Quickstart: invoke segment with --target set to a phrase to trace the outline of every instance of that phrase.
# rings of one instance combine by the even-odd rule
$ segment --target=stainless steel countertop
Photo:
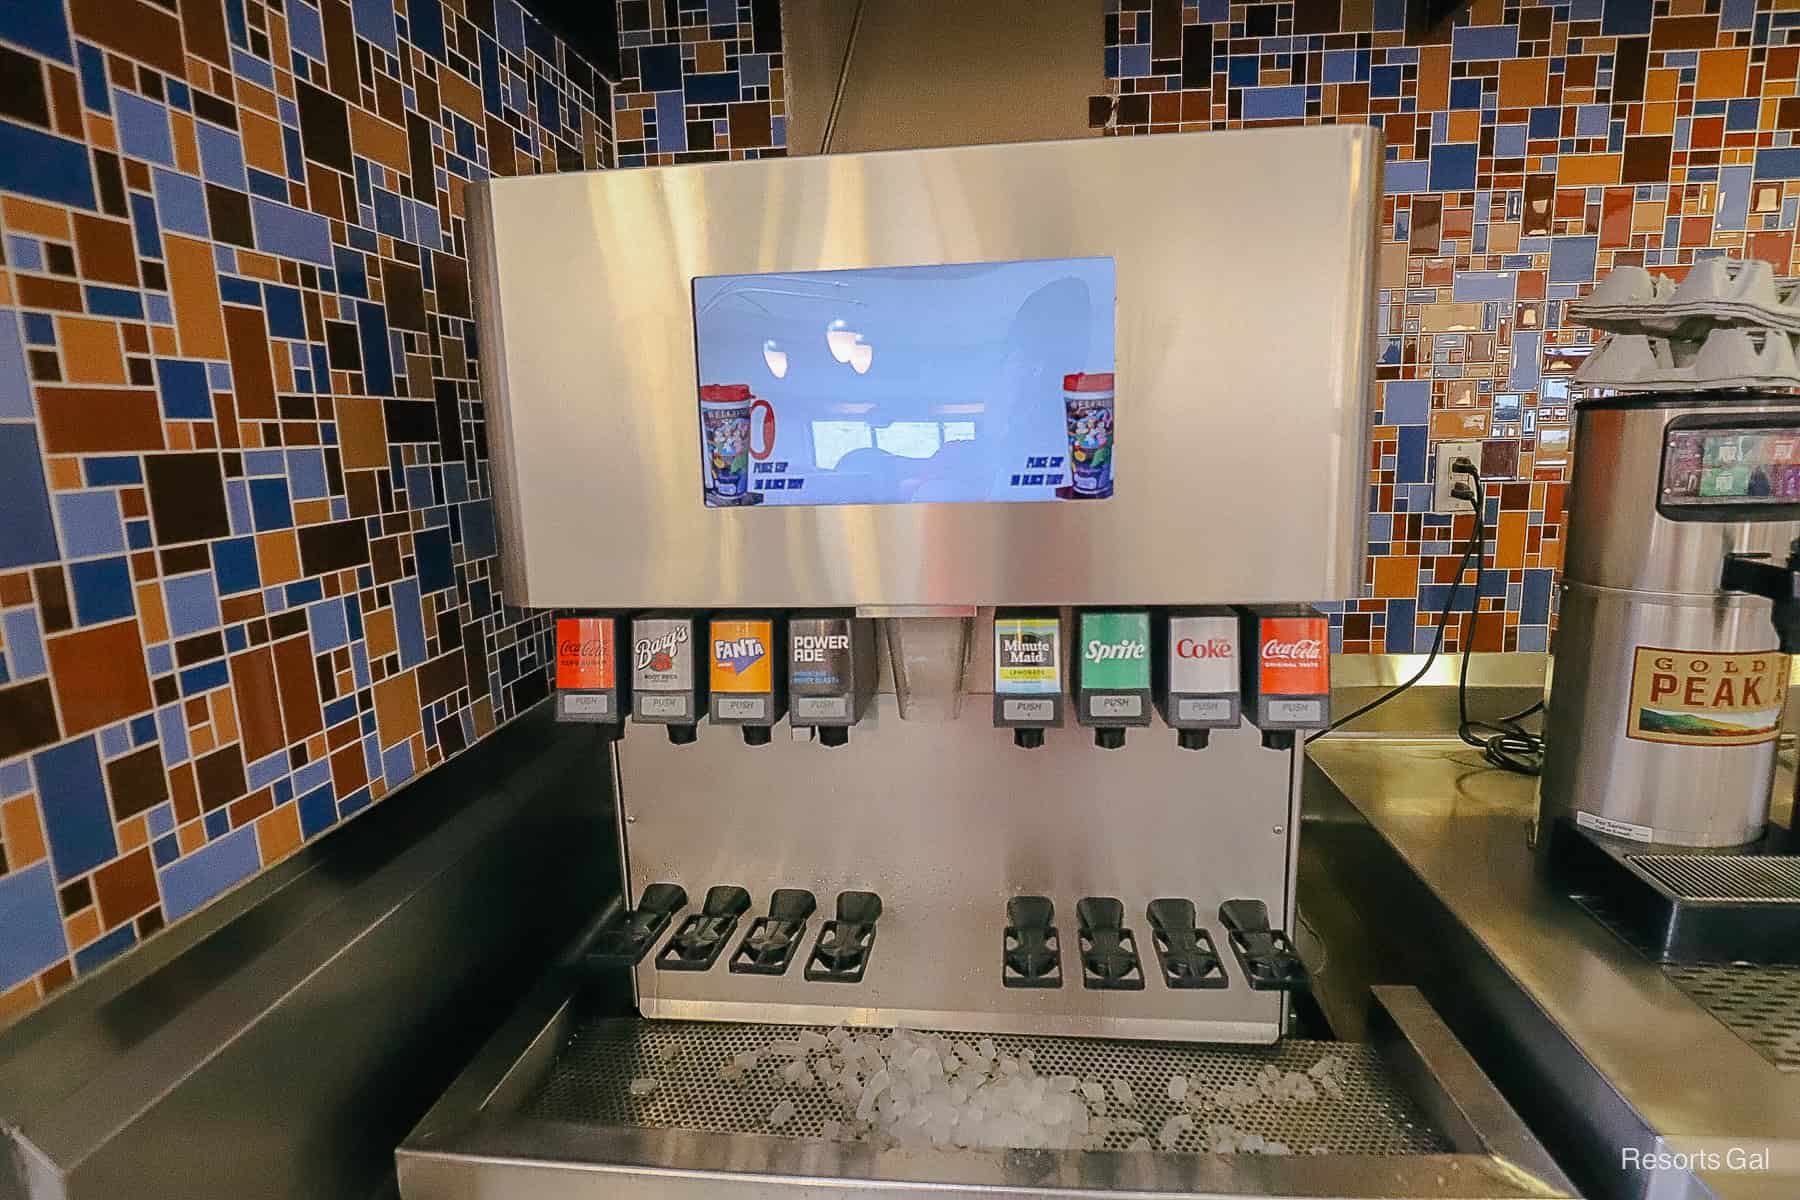
[[[1779,1071],[1670,981],[1658,966],[1637,954],[1566,898],[1559,898],[1539,879],[1528,836],[1536,811],[1533,780],[1488,767],[1477,753],[1452,740],[1333,739],[1314,745],[1310,755],[1342,796],[1358,810],[1524,994],[1673,1152],[1707,1147],[1723,1154],[1730,1146],[1773,1150],[1771,1169],[1758,1172],[1699,1170],[1693,1174],[1721,1200],[1791,1200],[1800,1193],[1800,1076]],[[1673,1174],[1645,1195],[1692,1194]],[[1784,765],[1776,793],[1791,797],[1791,773]]]

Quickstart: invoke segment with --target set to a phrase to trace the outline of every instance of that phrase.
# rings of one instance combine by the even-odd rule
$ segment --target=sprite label
[[[1082,613],[1080,620],[1081,686],[1083,690],[1143,691],[1150,688],[1150,626],[1148,614],[1142,612]]]

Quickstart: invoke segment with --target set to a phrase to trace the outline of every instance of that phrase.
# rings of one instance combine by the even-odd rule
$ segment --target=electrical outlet
[[[1461,514],[1471,512],[1472,508],[1469,502],[1452,497],[1452,489],[1458,476],[1451,469],[1451,464],[1459,458],[1465,458],[1480,467],[1482,442],[1478,440],[1453,440],[1438,442],[1435,447],[1435,472],[1433,486],[1433,512]]]

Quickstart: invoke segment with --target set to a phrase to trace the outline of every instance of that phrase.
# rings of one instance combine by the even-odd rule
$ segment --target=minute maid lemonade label
[[[746,693],[767,694],[773,691],[771,654],[773,626],[769,620],[716,620],[711,623],[711,652],[710,683],[713,693]]]
[[[1671,744],[1702,746],[1742,746],[1777,739],[1789,674],[1789,657],[1775,651],[1751,653],[1714,653],[1639,646],[1635,651],[1626,735],[1634,739]]]
[[[1055,617],[1029,618],[998,618],[995,623],[995,687],[998,694],[1054,694],[1060,692],[1060,621]]]

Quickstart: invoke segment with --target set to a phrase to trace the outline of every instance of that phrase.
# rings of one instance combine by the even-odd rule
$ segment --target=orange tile
[[[4,271],[0,271],[0,305],[10,305],[14,303],[13,291],[10,274]]]
[[[45,859],[47,851],[35,795],[27,794],[0,804],[0,842],[4,843],[9,869],[16,870]]]
[[[136,590],[138,603],[139,621],[145,641],[152,644],[169,640],[170,635],[160,587],[153,583],[139,585]]]
[[[56,320],[66,379],[73,383],[126,384],[127,380],[117,325],[111,320],[58,316]]]
[[[118,827],[118,840],[121,853],[129,852],[145,844],[147,840],[147,829],[145,817],[140,814],[121,822]]]
[[[171,110],[170,114],[177,168],[191,175],[199,175],[200,169],[192,117],[180,111]]]
[[[257,553],[261,581],[266,586],[293,581],[301,576],[296,536],[292,529],[256,535]]]
[[[238,273],[281,283],[280,261],[274,258],[239,248],[237,252]]]
[[[152,348],[157,353],[161,355],[173,355],[178,352],[177,333],[174,327],[166,326],[152,326],[150,332]]]
[[[1417,109],[1421,112],[1430,112],[1448,108],[1450,79],[1450,47],[1445,45],[1419,47]]]
[[[1700,51],[1696,84],[1696,100],[1734,99],[1743,97],[1750,53],[1748,49]]]
[[[1386,598],[1409,598],[1417,595],[1419,560],[1416,556],[1390,556],[1374,559],[1374,596]]]
[[[215,748],[218,743],[211,725],[203,725],[189,730],[189,740],[192,752],[196,755],[204,754]]]
[[[262,865],[268,866],[284,858],[301,844],[302,836],[296,804],[290,803],[281,806],[266,814],[256,822],[256,834]]]
[[[116,137],[114,124],[109,118],[89,112],[83,114],[87,141],[98,147],[107,150],[116,150]]]
[[[1564,155],[1558,158],[1557,175],[1557,186],[1562,187],[1606,185],[1615,185],[1620,182],[1622,159],[1620,154],[1589,154],[1585,155]]]
[[[66,939],[71,950],[78,950],[94,941],[101,934],[101,923],[97,908],[89,907],[71,917],[66,918],[64,922]]]
[[[0,1029],[9,1024],[37,1006],[41,999],[41,994],[36,979],[27,979],[8,991],[0,994]]]
[[[1499,88],[1499,103],[1502,108],[1518,108],[1544,105],[1547,93],[1549,60],[1543,57],[1503,60],[1500,65]]]
[[[203,823],[197,820],[182,826],[177,830],[178,844],[183,854],[190,853],[204,845],[206,841]]]
[[[356,153],[381,163],[398,172],[410,173],[410,152],[407,130],[391,124],[373,114],[353,105],[349,110],[352,147]]]
[[[418,696],[415,672],[407,671],[374,685],[374,701],[381,747],[390,747],[419,733],[421,728]]]
[[[240,111],[240,129],[247,164],[283,177],[286,177],[286,163],[280,124],[266,116],[245,109]]]
[[[68,213],[66,209],[23,199],[9,195],[0,206],[8,232],[36,235],[62,241],[71,241]]]
[[[173,298],[181,353],[192,357],[224,359],[227,353],[221,302],[211,245],[197,240],[165,233],[164,240],[168,274]]]
[[[1672,102],[1655,102],[1644,104],[1642,112],[1642,132],[1648,134],[1671,133],[1674,128],[1677,106]]]
[[[78,459],[71,457],[54,457],[49,460],[49,478],[53,490],[70,490],[82,487],[81,471]]]

